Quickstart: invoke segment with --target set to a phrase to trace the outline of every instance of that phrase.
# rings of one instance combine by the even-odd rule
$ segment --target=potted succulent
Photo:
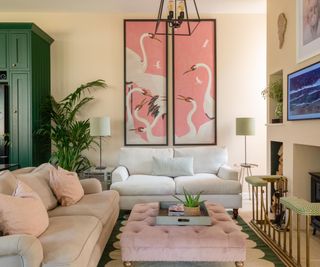
[[[272,123],[278,123],[282,122],[283,110],[283,88],[282,79],[278,79],[269,83],[271,84],[266,88],[261,93],[265,100],[268,97],[273,100],[274,100],[276,105],[275,108],[274,113],[275,117],[276,118],[272,119]]]
[[[184,206],[184,215],[187,216],[199,216],[200,214],[200,205],[205,201],[200,201],[200,198],[202,191],[198,193],[195,195],[193,195],[183,188],[184,192],[185,200],[183,200],[178,197],[174,195],[172,196],[181,202]]]

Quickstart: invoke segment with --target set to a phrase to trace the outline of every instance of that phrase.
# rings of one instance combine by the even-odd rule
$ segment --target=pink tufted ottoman
[[[156,217],[159,211],[159,203],[136,204],[132,210],[127,223],[121,236],[120,242],[122,259],[125,266],[131,266],[133,261],[186,261],[209,262],[235,262],[236,266],[244,266],[244,261],[246,257],[246,250],[245,235],[241,232],[239,227],[235,224],[222,206],[207,202],[206,206],[213,222],[212,226],[161,226],[155,225]]]

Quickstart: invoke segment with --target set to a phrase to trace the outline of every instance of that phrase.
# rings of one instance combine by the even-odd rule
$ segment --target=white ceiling
[[[122,13],[152,13],[156,14],[159,7],[160,0],[0,0],[0,12],[99,12]],[[196,0],[200,14],[204,13],[208,14],[213,13],[266,13],[266,0]],[[192,4],[192,0],[187,0],[188,5]]]

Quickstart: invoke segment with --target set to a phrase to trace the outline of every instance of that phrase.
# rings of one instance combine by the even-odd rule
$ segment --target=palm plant
[[[77,120],[77,114],[83,106],[95,98],[89,96],[83,97],[83,94],[93,88],[103,88],[107,86],[104,80],[99,79],[82,85],[58,103],[53,96],[50,96],[44,106],[45,117],[50,119],[43,123],[37,133],[38,134],[46,136],[50,136],[54,149],[51,155],[50,162],[67,170],[72,171],[80,172],[90,167],[90,163],[87,157],[81,154],[83,151],[91,148],[92,144],[96,143],[90,135],[90,125],[89,120]]]

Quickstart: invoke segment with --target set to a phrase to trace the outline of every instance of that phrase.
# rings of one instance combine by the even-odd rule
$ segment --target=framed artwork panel
[[[297,32],[297,62],[303,61],[320,53],[320,0],[296,0],[296,4]]]
[[[135,145],[168,145],[167,98],[167,36],[155,36],[153,33],[156,20],[124,20],[124,97],[124,142],[126,146]],[[166,31],[166,23],[161,23],[162,30]]]
[[[288,120],[299,120],[316,119],[320,119],[320,62],[318,62],[288,75],[288,113]]]
[[[217,123],[216,104],[217,95],[216,90],[216,22],[213,18],[206,20],[201,20],[197,28],[192,35],[187,37],[181,36],[174,36],[173,39],[173,145],[213,145],[217,143],[216,127]],[[185,24],[182,24],[182,31]]]

